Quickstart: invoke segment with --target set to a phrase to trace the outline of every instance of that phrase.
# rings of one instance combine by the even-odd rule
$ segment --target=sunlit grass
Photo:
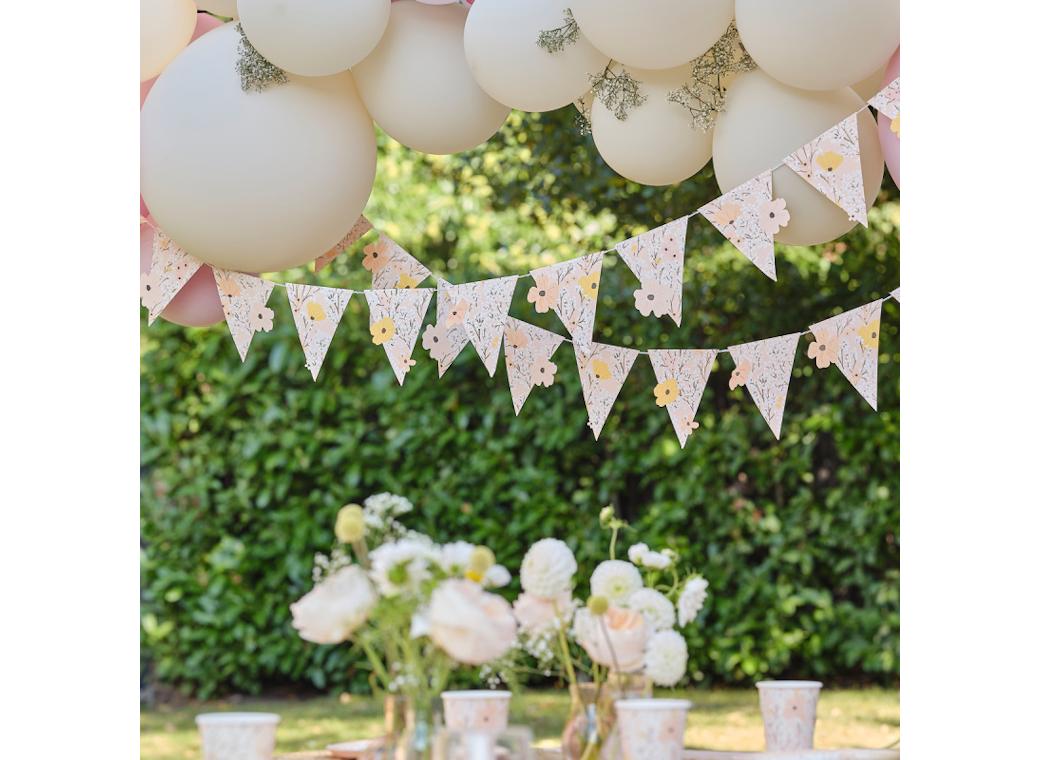
[[[328,743],[378,735],[382,726],[382,703],[369,698],[345,697],[339,700],[330,697],[296,700],[254,699],[193,703],[188,705],[141,710],[141,760],[198,760],[201,754],[193,717],[200,712],[228,710],[271,711],[283,716],[278,731],[278,753],[323,749]],[[818,711],[816,746],[822,748],[853,747],[884,747],[893,745],[899,739],[899,695],[897,690],[823,690]],[[755,689],[711,691],[656,692],[658,696],[681,696],[694,702],[685,734],[686,745],[714,749],[763,750],[762,730]],[[540,746],[556,744],[568,709],[567,695],[561,691],[532,691],[515,698],[512,709],[512,723],[530,725]]]

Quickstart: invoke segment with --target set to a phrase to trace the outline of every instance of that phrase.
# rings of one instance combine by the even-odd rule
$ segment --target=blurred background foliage
[[[565,538],[580,558],[580,595],[607,539],[596,524],[599,507],[612,503],[633,526],[625,542],[674,547],[711,581],[708,605],[689,635],[694,684],[748,684],[763,676],[823,678],[830,683],[894,683],[899,668],[899,309],[893,301],[883,306],[878,413],[874,413],[836,369],[816,370],[800,345],[780,442],[775,441],[745,390],[728,391],[729,357],[719,358],[699,410],[700,428],[681,450],[666,412],[654,404],[652,367],[644,356],[636,362],[597,444],[589,430],[571,347],[560,346],[555,386],[534,389],[519,418],[514,418],[503,365],[491,379],[469,346],[439,381],[434,362],[417,346],[417,364],[399,389],[382,350],[370,343],[363,298],[353,298],[316,384],[307,371],[283,291],[274,291],[275,330],[256,335],[247,362],[240,362],[225,325],[197,331],[161,322],[142,330],[142,657],[146,679],[201,696],[279,688],[368,688],[363,660],[349,648],[307,645],[291,629],[288,604],[309,589],[313,553],[330,549],[334,516],[342,504],[386,489],[407,496],[418,506],[410,525],[440,540],[463,539],[490,545],[515,576],[525,547],[544,535]],[[718,194],[710,167],[678,186],[652,189],[620,179],[600,160],[591,139],[574,129],[572,108],[544,115],[514,113],[496,137],[472,153],[439,157],[417,154],[380,135],[379,170],[367,216],[437,273],[457,282],[512,273],[593,251],[697,208]],[[638,315],[631,303],[637,281],[617,257],[606,257],[595,339],[633,347],[716,347],[805,329],[810,323],[884,295],[899,284],[899,193],[887,180],[866,229],[858,228],[838,241],[812,248],[777,247],[778,284],[763,276],[702,219],[690,220],[682,326]],[[360,243],[317,276],[301,267],[278,278],[364,288]],[[510,314],[564,333],[554,314],[536,315],[521,280]]]

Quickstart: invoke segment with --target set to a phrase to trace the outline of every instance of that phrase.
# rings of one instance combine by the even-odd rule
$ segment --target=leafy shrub
[[[412,525],[438,539],[461,538],[490,545],[515,575],[525,547],[547,534],[568,539],[582,563],[579,590],[607,545],[596,525],[598,509],[609,502],[634,525],[628,539],[675,547],[711,581],[709,602],[691,636],[691,672],[698,683],[749,683],[763,675],[888,682],[898,674],[899,309],[892,301],[883,310],[879,381],[880,413],[874,413],[835,368],[816,371],[800,343],[780,442],[775,441],[744,389],[728,390],[729,358],[720,356],[698,413],[701,426],[680,450],[666,412],[654,405],[652,368],[644,356],[637,361],[597,443],[591,437],[570,345],[558,349],[556,384],[533,391],[518,419],[513,415],[503,365],[492,379],[468,347],[439,381],[434,364],[417,346],[417,364],[399,389],[381,349],[370,344],[363,298],[353,298],[316,384],[309,378],[283,291],[274,292],[275,330],[255,337],[248,360],[241,364],[225,326],[191,331],[161,322],[142,330],[142,646],[150,676],[203,696],[230,690],[253,692],[277,685],[366,688],[362,659],[345,647],[316,647],[301,641],[291,629],[288,603],[309,589],[312,555],[329,547],[338,506],[385,489],[406,495],[418,505]],[[600,248],[700,206],[717,193],[710,169],[673,189],[644,188],[619,179],[599,160],[590,141],[572,131],[566,111],[541,116],[513,114],[499,136],[475,152],[453,157],[422,157],[384,138],[370,218],[439,273],[456,282],[514,272]],[[700,218],[690,222],[683,326],[638,316],[631,303],[636,281],[616,256],[606,258],[595,339],[638,348],[719,346],[786,333],[883,295],[898,285],[899,195],[887,187],[864,228],[822,247],[778,249],[778,283],[769,282]],[[366,276],[354,251],[317,277],[300,269],[281,278],[363,288]],[[535,315],[521,279],[510,313],[562,333],[553,315]]]

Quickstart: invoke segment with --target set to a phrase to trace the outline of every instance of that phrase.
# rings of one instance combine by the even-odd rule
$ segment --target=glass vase
[[[432,760],[434,751],[434,740],[438,725],[438,717],[432,701],[421,701],[409,700],[405,714],[405,729],[396,743],[394,756],[394,760]]]
[[[619,699],[652,696],[652,683],[642,675],[618,675],[611,673],[603,684],[579,683],[570,687],[571,704],[568,719],[561,738],[561,750],[564,760],[621,760],[621,750],[616,728],[617,719],[613,704]]]

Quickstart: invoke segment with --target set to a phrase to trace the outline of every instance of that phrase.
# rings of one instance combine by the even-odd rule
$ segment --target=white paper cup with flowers
[[[459,731],[477,731],[500,732],[507,729],[511,692],[499,690],[461,690],[442,692],[441,697],[443,702],[445,726],[448,730]]]
[[[281,716],[273,713],[251,712],[202,713],[195,718],[201,737],[203,760],[272,760],[274,755],[276,731]]]
[[[680,760],[683,753],[684,736],[687,714],[692,705],[689,701],[674,699],[622,699],[615,703],[623,757],[627,760]]]
[[[756,684],[759,694],[760,707],[764,725],[767,750],[773,752],[786,752],[813,749],[817,704],[822,683],[817,681],[792,681],[763,681]]]

